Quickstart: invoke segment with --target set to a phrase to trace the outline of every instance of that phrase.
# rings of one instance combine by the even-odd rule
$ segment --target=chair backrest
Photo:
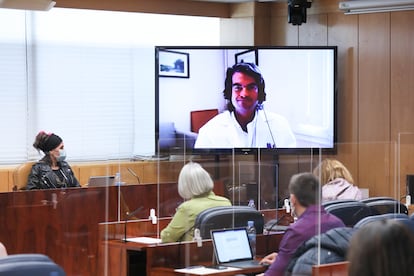
[[[351,201],[349,202],[344,202],[327,206],[325,208],[326,211],[336,216],[342,220],[347,227],[352,227],[359,221],[363,218],[371,215],[370,209],[366,204],[359,201]]]
[[[197,133],[202,126],[212,118],[218,114],[218,109],[209,109],[207,110],[203,110],[191,111],[190,113],[191,127],[191,131]]]
[[[325,209],[328,206],[335,204],[350,202],[357,202],[357,200],[353,199],[334,199],[336,200],[331,200],[323,202],[322,205]]]
[[[47,275],[60,276],[65,276],[66,274],[62,268],[54,262],[47,256],[42,254],[12,254],[14,255],[9,255],[0,259],[0,276],[24,276],[28,275],[35,276],[43,276]]]
[[[399,201],[395,199],[389,198],[378,198],[378,199],[367,202],[366,201],[366,205],[370,208],[372,216],[373,215],[377,215],[389,213],[400,213],[409,215],[408,214],[408,209],[404,204]]]
[[[367,203],[380,200],[388,200],[395,201],[395,199],[391,197],[381,196],[377,197],[371,197],[359,200],[362,202]]]
[[[16,167],[13,172],[13,180],[14,182],[13,191],[21,190],[25,190],[27,185],[28,177],[31,171],[32,166],[37,162],[35,161],[30,161],[32,162],[27,162]]]
[[[211,230],[216,229],[231,228],[248,226],[246,222],[253,219],[257,234],[263,234],[264,216],[257,210],[253,208],[246,206],[223,206],[221,207],[215,207],[207,209],[203,211],[198,215],[196,219],[194,228],[198,228],[200,231],[200,235],[203,239],[207,239],[211,238],[210,233]]]
[[[387,219],[402,220],[402,221],[407,220],[408,222],[409,218],[408,215],[399,213],[384,213],[386,214],[374,215],[373,215],[363,218],[354,225],[354,228],[359,228],[366,224],[374,221]]]

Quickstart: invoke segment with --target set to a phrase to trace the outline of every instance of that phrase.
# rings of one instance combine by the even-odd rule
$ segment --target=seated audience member
[[[318,179],[311,173],[301,173],[292,176],[289,184],[290,200],[292,211],[292,215],[297,218],[296,222],[290,225],[286,231],[280,243],[278,253],[272,253],[263,258],[260,262],[271,264],[264,275],[269,276],[284,275],[288,265],[297,249],[306,241],[317,234],[319,234],[318,230],[320,229],[320,233],[324,233],[331,229],[345,226],[341,220],[333,215],[326,212],[317,200],[320,198],[320,185]]]
[[[371,275],[380,276],[395,276],[393,275],[405,276],[414,275],[413,267],[414,261],[414,235],[407,226],[400,221],[390,219],[386,220],[374,221],[363,226],[355,232],[351,240],[348,252],[349,268],[349,276]]]
[[[4,257],[8,255],[7,251],[4,245],[2,245],[4,244],[0,242],[0,257]]]
[[[294,135],[287,119],[279,114],[266,110],[263,103],[266,99],[265,82],[259,69],[254,63],[238,63],[227,69],[223,92],[224,98],[227,102],[227,110],[217,115],[200,128],[198,136],[195,143],[195,148],[242,148],[247,147],[270,148],[291,148],[296,146],[296,139]]]
[[[43,158],[33,165],[30,173],[28,177],[27,190],[40,189],[64,188],[69,187],[80,187],[80,185],[68,163],[64,161],[66,157],[66,153],[64,149],[64,144],[62,140],[58,135],[42,131],[37,134],[33,145],[39,152],[42,151],[45,155]]]
[[[210,208],[218,206],[231,206],[231,202],[227,198],[215,195],[213,191],[214,183],[208,172],[198,163],[191,162],[188,163],[181,169],[178,180],[178,193],[185,201],[180,205],[171,221],[166,228],[161,231],[161,238],[162,242],[190,241],[193,240],[194,230],[193,228],[197,215],[204,210]]]
[[[312,275],[312,266],[320,264],[325,264],[346,261],[346,255],[352,235],[356,229],[349,227],[338,227],[321,234],[314,236],[301,245],[296,251],[289,264],[286,275]]]
[[[347,168],[339,161],[334,159],[325,159],[315,168],[313,172],[316,177],[320,177],[320,181],[322,185],[322,202],[327,201],[339,199],[351,199],[360,200],[362,197],[361,192],[358,187],[354,185],[354,181],[351,174]]]

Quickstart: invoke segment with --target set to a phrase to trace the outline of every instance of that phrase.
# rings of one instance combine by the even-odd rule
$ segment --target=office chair
[[[0,276],[25,276],[29,275],[34,276],[44,276],[48,275],[59,276],[65,276],[66,274],[63,269],[47,256],[42,254],[14,254],[4,257],[0,258]]]
[[[372,215],[377,215],[389,213],[400,213],[408,215],[408,209],[404,204],[397,200],[393,198],[385,197],[373,197],[375,198],[370,198],[360,201],[365,203],[370,209]]]
[[[25,190],[27,185],[28,177],[31,171],[32,167],[36,162],[34,161],[30,161],[20,165],[13,170],[13,179],[14,183],[13,187],[13,191]]]
[[[200,235],[202,239],[211,239],[210,231],[214,229],[232,228],[241,227],[247,227],[247,221],[252,220],[253,219],[257,234],[263,234],[264,216],[257,210],[253,208],[246,206],[223,206],[221,207],[215,207],[207,209],[201,212],[197,217],[195,221],[194,229],[200,229]]]
[[[328,206],[335,204],[350,202],[357,202],[357,200],[353,199],[334,199],[336,200],[331,200],[323,202],[322,205],[325,209]]]
[[[363,218],[354,225],[354,228],[360,228],[365,225],[369,223],[374,221],[388,219],[392,219],[402,221],[408,221],[409,219],[408,215],[400,213],[384,213],[386,214],[374,215],[368,216],[364,218]]]
[[[371,197],[359,200],[362,202],[367,203],[379,200],[388,200],[395,201],[395,199],[391,197],[381,196],[377,197]]]
[[[216,116],[219,112],[218,109],[209,109],[207,110],[203,110],[191,111],[190,114],[190,127],[192,132],[197,133],[198,133],[200,128],[211,119]]]
[[[366,204],[359,201],[352,201],[348,202],[345,202],[334,204],[329,205],[325,207],[326,211],[336,216],[342,220],[347,227],[352,227],[359,221],[363,218],[371,215],[370,209]]]

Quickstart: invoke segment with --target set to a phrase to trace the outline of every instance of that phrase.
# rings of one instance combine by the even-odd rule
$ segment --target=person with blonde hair
[[[3,243],[0,242],[0,257],[4,257],[8,255],[6,248]]]
[[[174,216],[168,226],[161,231],[161,238],[162,242],[166,242],[189,241],[193,240],[194,234],[193,228],[197,215],[201,212],[212,207],[223,206],[231,206],[230,200],[224,197],[215,195],[213,191],[214,183],[208,172],[199,164],[194,162],[188,163],[181,169],[178,180],[178,194],[186,201],[179,205]]]
[[[354,183],[352,175],[346,167],[339,161],[335,159],[331,159],[327,158],[329,159],[325,159],[314,169],[313,174],[320,179],[320,183],[322,184],[322,202],[338,199],[351,199],[360,200],[362,197],[361,191],[359,189]]]

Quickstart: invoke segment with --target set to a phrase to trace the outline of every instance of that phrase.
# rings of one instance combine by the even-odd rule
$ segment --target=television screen
[[[337,46],[303,47],[235,47],[211,46],[205,47],[155,46],[156,87],[155,98],[155,127],[156,149],[159,154],[188,153],[196,154],[247,153],[261,151],[275,153],[302,154],[311,150],[322,150],[327,153],[335,151],[336,137],[336,77]]]

